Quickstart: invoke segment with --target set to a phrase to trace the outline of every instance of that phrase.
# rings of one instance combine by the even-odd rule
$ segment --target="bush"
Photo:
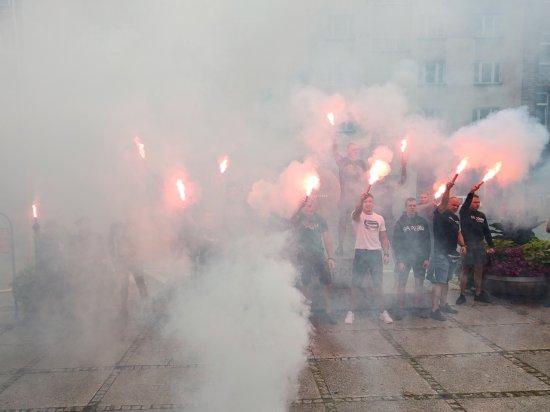
[[[495,241],[496,248],[494,255],[489,255],[488,262],[485,268],[485,274],[499,276],[532,277],[537,277],[541,276],[550,277],[550,242],[542,240],[533,240],[521,246],[514,246],[512,241]]]

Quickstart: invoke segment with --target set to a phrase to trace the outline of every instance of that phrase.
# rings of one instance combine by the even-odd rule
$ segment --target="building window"
[[[427,118],[433,118],[442,117],[442,113],[440,109],[438,109],[431,107],[426,107],[428,108],[423,108],[421,111],[422,115]]]
[[[389,38],[373,38],[373,50],[377,52],[386,52],[390,53],[407,52],[409,51],[409,47],[408,40],[402,37],[393,37]]]
[[[474,122],[485,118],[490,114],[498,111],[501,109],[498,107],[479,107],[481,108],[477,108],[473,109],[472,114],[472,121]]]
[[[445,28],[444,24],[445,22],[441,15],[435,14],[425,14],[421,16],[421,28],[420,33],[421,37],[426,38],[444,38],[446,35]]]
[[[535,115],[542,125],[548,126],[548,113],[549,97],[549,93],[537,93],[535,97]]]
[[[445,84],[445,61],[433,61],[431,62],[427,62],[422,66],[421,75],[421,83],[426,84]]]
[[[478,61],[475,62],[474,83],[477,84],[498,84],[502,82],[501,76],[500,63],[496,62],[484,62]]]
[[[542,64],[550,64],[550,33],[544,33],[541,38],[540,48],[539,63]]]
[[[475,33],[476,37],[499,37],[502,35],[501,28],[501,24],[502,16],[499,14],[485,14],[476,16],[475,21]]]
[[[329,40],[350,40],[354,38],[353,19],[351,15],[331,15],[327,17],[325,25],[325,38]]]

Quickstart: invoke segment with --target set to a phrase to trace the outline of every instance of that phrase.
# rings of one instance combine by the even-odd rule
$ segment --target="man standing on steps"
[[[460,289],[460,295],[455,304],[460,305],[466,303],[465,292],[469,273],[473,268],[475,291],[474,301],[479,302],[490,303],[490,299],[485,292],[481,290],[482,284],[483,269],[486,259],[486,253],[490,254],[494,253],[494,244],[485,214],[479,211],[480,203],[480,197],[474,193],[480,188],[479,184],[472,187],[459,211],[462,232],[467,248],[467,252],[463,259],[463,271],[461,276]],[[489,249],[485,252],[484,240],[488,243]]]
[[[460,230],[460,221],[456,214],[460,205],[460,200],[456,197],[450,197],[450,190],[455,184],[448,182],[440,204],[434,211],[433,225],[434,239],[434,252],[430,262],[430,266],[433,270],[434,280],[431,280],[433,284],[432,295],[432,309],[430,313],[430,317],[436,320],[445,321],[446,319],[441,312],[456,314],[458,312],[447,304],[448,284],[454,273],[460,255],[457,251],[457,242],[460,247],[460,253],[463,254],[467,251],[462,234]]]
[[[431,237],[427,221],[417,214],[417,203],[415,198],[407,198],[405,202],[405,211],[397,221],[393,233],[392,245],[396,263],[398,307],[393,316],[396,321],[402,319],[405,305],[405,290],[409,273],[413,269],[415,285],[415,305],[414,312],[416,316],[426,317],[423,307],[422,296],[426,270],[429,265],[429,260],[431,249]]]
[[[333,154],[339,169],[340,197],[339,204],[338,241],[335,253],[338,257],[343,255],[343,245],[350,214],[356,205],[357,197],[362,192],[363,183],[361,179],[367,168],[365,162],[359,157],[360,153],[360,149],[358,145],[352,142],[347,145],[347,152],[345,157],[339,154],[336,140],[333,141]]]
[[[356,294],[363,281],[366,274],[370,273],[373,282],[376,305],[380,312],[379,319],[386,323],[393,323],[393,320],[384,307],[384,300],[382,284],[383,280],[383,264],[389,264],[389,242],[386,230],[384,218],[380,215],[374,212],[374,199],[371,194],[363,193],[359,202],[352,213],[352,222],[356,234],[355,251],[352,270],[351,305],[345,319],[345,323],[350,324],[354,322],[354,315],[353,311],[356,306]]]

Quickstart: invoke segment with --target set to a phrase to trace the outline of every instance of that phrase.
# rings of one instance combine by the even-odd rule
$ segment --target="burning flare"
[[[38,209],[36,204],[32,204],[32,208],[33,218],[36,219],[38,218]]]
[[[484,183],[489,180],[493,178],[500,170],[502,166],[502,162],[497,162],[495,166],[486,173],[482,180],[482,183]]]
[[[306,178],[306,185],[305,183],[306,189],[306,196],[310,196],[314,188],[315,190],[319,189],[320,185],[320,180],[318,176],[317,175],[313,175]]]
[[[468,157],[466,157],[460,162],[456,169],[456,172],[451,182],[454,184],[458,176],[464,169],[467,165],[468,161]]]
[[[138,149],[140,157],[143,159],[146,157],[144,145],[140,140],[138,136],[134,137],[134,142],[136,145]]]
[[[182,180],[177,178],[176,185],[179,192],[180,199],[183,201],[185,201],[186,197],[185,188],[185,186]]]
[[[436,199],[440,198],[445,191],[446,187],[446,184],[441,184],[437,190],[434,194],[434,198]]]
[[[224,174],[227,169],[229,160],[227,156],[224,156],[219,162],[219,169],[221,174]]]
[[[405,151],[407,147],[407,139],[402,139],[401,144],[401,152],[404,153],[405,153]]]
[[[329,112],[327,115],[327,119],[328,119],[330,124],[333,126],[335,125],[335,117],[333,112]]]
[[[390,165],[386,162],[382,160],[376,160],[372,165],[369,171],[369,185],[371,185],[387,175],[391,171]]]

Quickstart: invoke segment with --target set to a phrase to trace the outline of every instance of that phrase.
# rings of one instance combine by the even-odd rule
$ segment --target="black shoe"
[[[444,304],[446,305],[441,305],[440,307],[440,311],[443,312],[447,313],[456,314],[458,313],[458,311],[450,307],[448,303]]]
[[[430,311],[430,317],[433,319],[440,321],[446,321],[447,319],[442,315],[440,310],[439,309],[434,312],[435,311]]]
[[[429,317],[428,316],[427,311],[423,308],[413,308],[412,311],[413,316],[425,319]]]
[[[475,295],[474,297],[474,301],[477,302],[487,303],[491,303],[491,301],[487,295],[483,292],[479,294],[481,295]]]
[[[458,297],[456,301],[456,305],[461,305],[466,303],[466,299],[464,295],[462,294],[461,293],[459,297]]]
[[[342,246],[338,246],[336,250],[335,251],[335,255],[338,256],[343,256],[344,252],[343,253],[343,248]]]

